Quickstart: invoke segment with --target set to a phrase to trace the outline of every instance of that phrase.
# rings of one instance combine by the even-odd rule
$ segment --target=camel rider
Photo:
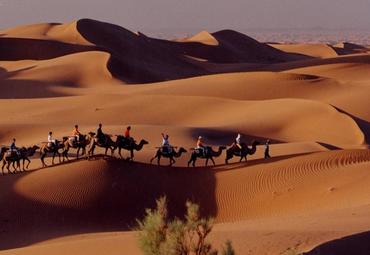
[[[105,138],[105,135],[102,130],[102,125],[103,124],[99,123],[99,126],[97,130],[96,136],[97,142],[104,142]]]
[[[56,140],[52,138],[52,134],[54,134],[50,131],[48,135],[48,147],[52,147],[56,146]]]
[[[166,153],[171,153],[172,151],[172,147],[169,142],[169,135],[167,134],[162,133],[162,135],[161,133],[163,139],[162,140],[162,151]]]
[[[242,149],[241,142],[241,135],[239,132],[235,140],[235,145],[241,150]]]
[[[17,154],[19,153],[18,148],[17,148],[15,143],[16,141],[16,140],[14,137],[10,146],[9,151],[10,155],[13,155],[13,153],[17,153]]]
[[[81,134],[78,129],[78,125],[75,125],[73,131],[72,130],[72,135],[74,139],[73,138],[73,142],[77,142],[78,143],[80,139]]]
[[[130,145],[134,143],[134,139],[132,138],[130,134],[131,128],[131,126],[127,126],[126,130],[124,134],[124,138],[126,139],[127,143],[128,144]]]
[[[203,137],[201,136],[199,136],[197,142],[196,149],[200,151],[199,152],[203,154],[204,156],[206,152],[205,147],[203,143]]]

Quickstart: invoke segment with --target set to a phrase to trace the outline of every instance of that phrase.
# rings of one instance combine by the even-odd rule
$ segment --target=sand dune
[[[212,34],[206,31],[203,31],[191,37],[181,40],[179,41],[188,42],[199,42],[208,45],[218,46],[219,44],[219,43],[216,38],[212,36]]]
[[[349,209],[356,210],[367,205],[368,198],[365,194],[370,181],[368,171],[370,155],[368,150],[350,150],[344,151],[320,153],[251,166],[240,164],[207,169],[182,169],[160,168],[139,164],[129,164],[119,161],[86,161],[55,167],[17,176],[9,176],[1,178],[2,188],[13,187],[11,192],[2,192],[2,217],[7,219],[2,236],[4,248],[23,246],[29,242],[42,241],[54,237],[89,232],[122,230],[133,223],[135,218],[143,214],[145,208],[153,206],[153,200],[161,194],[166,194],[169,198],[171,212],[178,214],[184,210],[183,203],[188,197],[201,204],[204,215],[213,215],[219,223],[246,219],[251,220],[264,218],[305,215],[315,218],[316,213],[333,212]],[[41,246],[25,250],[24,252],[48,250],[48,243]],[[19,235],[31,236],[27,241]],[[24,213],[34,208],[32,214]],[[38,222],[39,217],[44,219],[42,223]],[[301,203],[308,200],[312,203]],[[312,189],[313,182],[316,188]],[[34,224],[38,224],[37,230]]]
[[[68,123],[67,132],[77,119],[80,125],[96,125],[97,121],[102,122],[106,125],[114,125],[123,127],[124,123],[131,123],[137,125],[161,125],[170,126],[174,125],[187,127],[202,128],[216,127],[220,129],[233,131],[260,137],[269,137],[280,141],[293,142],[309,141],[326,143],[340,147],[345,147],[351,145],[360,145],[366,142],[363,133],[354,120],[347,115],[339,112],[334,108],[325,104],[313,101],[294,99],[280,99],[264,101],[239,101],[206,97],[172,96],[177,104],[176,108],[170,107],[162,102],[168,97],[160,95],[156,96],[150,95],[135,95],[125,96],[125,100],[122,100],[122,95],[96,95],[92,96],[54,99],[52,105],[46,109],[40,107],[46,103],[40,100],[27,100],[21,101],[13,107],[13,111],[20,111],[20,115],[11,117],[13,123],[21,122],[25,124],[42,123],[50,128]],[[125,113],[118,117],[116,113]],[[34,142],[37,142],[39,138],[35,137]],[[5,101],[1,105],[9,104]],[[197,106],[197,111],[192,110]],[[60,115],[65,116],[61,120]],[[144,133],[150,133],[150,129]]]
[[[282,51],[290,53],[296,53],[313,57],[318,58],[325,58],[334,57],[338,56],[337,52],[331,46],[323,44],[269,44],[273,47]]]
[[[57,139],[68,136],[76,123],[83,133],[95,130],[98,123],[103,123],[103,131],[114,136],[123,133],[127,125],[133,126],[132,133],[136,140],[145,139],[150,143],[135,155],[136,164],[110,158],[105,160],[98,156],[92,161],[74,161],[42,169],[38,153],[32,158],[31,171],[15,175],[0,176],[0,254],[141,254],[136,242],[136,232],[130,231],[147,207],[154,207],[155,199],[164,194],[169,198],[172,215],[182,215],[187,198],[201,204],[202,215],[215,217],[217,223],[211,238],[217,248],[227,239],[232,240],[238,254],[284,254],[290,247],[311,254],[319,248],[331,254],[346,250],[339,247],[368,240],[370,206],[369,187],[370,150],[369,73],[370,56],[365,47],[348,43],[334,45],[284,44],[265,44],[238,32],[227,30],[211,33],[204,31],[192,37],[172,41],[155,39],[138,32],[134,33],[119,26],[89,19],[84,19],[65,24],[41,24],[22,26],[0,32],[0,106],[2,113],[0,124],[0,144],[9,145],[12,138],[17,138],[17,145],[42,145],[51,129]],[[200,134],[205,138],[205,143],[216,148],[221,145],[230,145],[240,132],[244,142],[260,141],[256,154],[248,155],[248,163],[240,163],[234,158],[225,166],[225,153],[216,159],[216,167],[204,167],[204,160],[199,160],[196,168],[186,168],[190,151],[177,160],[175,169],[147,164],[160,144],[162,132],[169,133],[171,144],[191,150]],[[264,160],[264,141],[271,139],[271,159]],[[169,164],[165,158],[161,164]],[[72,149],[70,159],[75,156]]]
[[[3,38],[14,38],[35,39],[57,41],[71,44],[86,45],[92,45],[91,43],[85,40],[77,30],[77,21],[64,24],[56,23],[44,23],[29,25],[20,26],[15,28],[8,29],[0,32]]]
[[[108,86],[121,83],[113,78],[107,67],[110,56],[107,52],[90,51],[81,53],[71,54],[49,60],[31,61],[18,61],[14,66],[14,62],[8,61],[0,61],[0,66],[6,70],[3,76],[0,76],[2,91],[0,98],[34,98],[47,97],[64,96],[80,94],[81,92],[74,91],[74,92],[63,91],[63,88],[80,88]]]

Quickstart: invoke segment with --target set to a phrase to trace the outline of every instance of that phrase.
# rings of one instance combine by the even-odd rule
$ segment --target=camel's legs
[[[170,166],[171,166],[176,163],[175,159],[172,157],[170,157]]]
[[[158,154],[157,152],[155,156],[151,158],[150,163],[151,165],[152,163],[152,161],[157,158],[158,158]],[[157,161],[159,166],[159,159]]]
[[[212,156],[211,158],[210,158],[214,166],[216,165],[214,160]]]
[[[40,158],[42,162],[43,167],[46,167],[47,166],[44,161],[44,159],[46,155],[46,153],[42,153]]]
[[[55,151],[53,154],[52,161],[52,165],[54,165],[54,161],[56,153]]]
[[[3,160],[2,171],[2,175],[4,175],[4,168],[6,164],[6,162],[7,161]]]
[[[63,156],[63,162],[66,158],[67,161],[69,161],[68,155],[68,151],[70,150],[65,149],[67,150],[64,150],[62,154]]]
[[[12,164],[13,170],[14,168],[14,173],[18,172],[18,167],[17,169],[18,165],[17,163],[17,168],[15,163],[18,161],[13,161]]]
[[[80,147],[77,148],[77,153],[76,158],[79,159],[79,155]]]
[[[133,148],[132,150],[131,148],[130,153],[131,160],[133,160],[134,156]]]
[[[26,169],[28,169],[31,162],[31,159],[30,161],[27,157],[26,159],[28,163],[26,167]]]
[[[86,147],[83,147],[82,149],[81,156],[85,155],[86,153]]]
[[[7,162],[7,167],[8,173],[13,173],[10,169],[10,161]]]

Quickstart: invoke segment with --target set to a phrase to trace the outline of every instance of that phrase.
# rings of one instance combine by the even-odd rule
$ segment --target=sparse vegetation
[[[144,254],[149,255],[214,255],[218,254],[217,250],[213,249],[211,244],[206,240],[213,227],[213,219],[209,219],[201,218],[198,205],[188,201],[186,204],[187,211],[184,220],[176,218],[172,220],[169,219],[167,205],[167,201],[166,197],[161,197],[157,202],[157,208],[153,210],[147,208],[145,217],[142,221],[138,221],[139,227],[139,244]],[[231,245],[231,242],[228,241],[222,253],[224,255],[236,255]]]
[[[292,248],[288,248],[283,254],[284,255],[302,255],[302,253],[299,253],[296,249]]]
[[[225,244],[225,247],[223,247],[222,255],[235,255],[235,252],[232,246],[232,244],[230,240],[227,240]]]

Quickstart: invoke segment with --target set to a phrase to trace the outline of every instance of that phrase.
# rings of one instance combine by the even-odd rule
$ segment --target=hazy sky
[[[87,17],[118,24],[132,30],[149,31],[155,31],[177,29],[182,31],[207,29],[213,31],[226,28],[241,30],[256,28],[270,29],[281,28],[307,28],[316,27],[342,29],[343,28],[370,29],[370,0],[230,0],[106,0],[102,1],[94,0],[0,0],[0,28],[7,28],[22,24],[45,22],[64,22]]]

